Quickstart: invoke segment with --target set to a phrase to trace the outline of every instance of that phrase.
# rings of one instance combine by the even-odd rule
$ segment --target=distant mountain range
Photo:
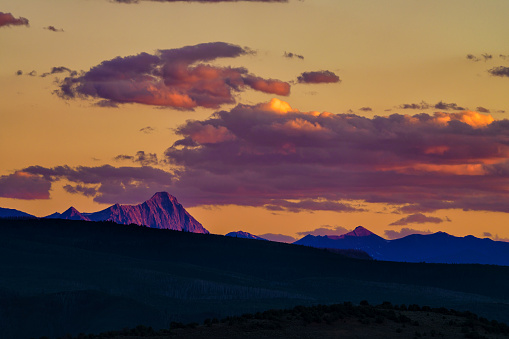
[[[407,262],[448,263],[470,263],[504,265],[509,267],[509,242],[503,242],[477,238],[473,236],[457,237],[442,232],[426,235],[415,234],[393,240],[387,240],[360,226],[353,231],[339,236],[334,235],[318,236],[308,235],[292,244],[302,245],[319,248],[342,250],[356,250],[367,253],[370,257],[376,260]],[[176,230],[197,233],[209,233],[201,224],[188,213],[175,197],[166,192],[158,192],[142,204],[134,205],[122,205],[116,204],[96,213],[81,213],[72,206],[63,213],[54,213],[43,218],[50,219],[61,219],[91,221],[110,221],[120,224],[133,224],[145,226],[152,228]],[[0,208],[0,218],[36,218],[30,214],[12,209]],[[241,231],[227,233],[226,236],[232,237],[263,240],[268,239]]]
[[[340,236],[318,236],[308,235],[293,243],[296,244],[320,248],[343,249],[355,249],[365,251],[373,258],[377,260],[407,262],[448,263],[470,263],[504,265],[509,266],[509,243],[487,239],[481,239],[470,235],[465,237],[456,237],[443,232],[426,235],[415,234],[393,240],[387,240],[375,234],[360,225],[353,231]]]
[[[263,240],[267,241],[268,240],[258,236],[257,236],[247,232],[241,231],[237,231],[235,232],[231,232],[226,234],[225,236],[233,237],[238,238],[245,238],[250,239]]]
[[[0,218],[36,218],[36,217],[27,213],[13,209],[5,208],[1,208],[0,206]]]
[[[166,192],[158,192],[148,200],[141,204],[135,205],[125,205],[115,204],[101,211],[93,213],[81,213],[72,206],[63,213],[54,213],[43,218],[46,219],[62,219],[73,220],[96,221],[111,221],[120,224],[134,224],[151,228],[166,229],[198,233],[209,233],[197,220],[188,213],[175,197]],[[0,217],[35,217],[21,211],[6,209],[0,209]]]

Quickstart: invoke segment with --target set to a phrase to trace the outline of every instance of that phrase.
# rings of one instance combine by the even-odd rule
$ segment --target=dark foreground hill
[[[203,324],[191,323],[187,324],[172,323],[170,329],[155,330],[145,326],[102,333],[97,335],[89,335],[88,339],[123,339],[134,338],[157,339],[170,338],[203,339],[235,339],[284,338],[305,339],[314,338],[329,339],[415,338],[432,337],[453,339],[458,338],[507,338],[509,334],[509,326],[503,323],[492,321],[469,312],[460,312],[443,308],[421,307],[417,305],[392,305],[388,303],[372,306],[363,301],[359,306],[346,302],[342,304],[320,305],[310,307],[298,306],[292,309],[282,310],[271,310],[220,319],[205,319]],[[83,335],[74,339],[82,339]]]
[[[207,318],[216,318],[300,305],[332,304],[347,301],[358,303],[365,298],[371,303],[381,303],[387,300],[395,304],[417,304],[471,311],[489,319],[509,322],[509,267],[478,265],[415,264],[352,259],[326,250],[279,243],[114,224],[110,222],[47,220],[0,220],[0,338],[56,337],[67,334],[96,333],[141,325],[168,329],[172,322],[202,322]]]

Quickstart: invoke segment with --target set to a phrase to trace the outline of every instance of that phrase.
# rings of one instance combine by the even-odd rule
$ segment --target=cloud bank
[[[175,186],[197,204],[231,204],[265,206],[272,210],[285,210],[306,205],[308,209],[324,209],[324,203],[329,202],[338,210],[349,211],[362,210],[365,206],[352,204],[351,201],[392,204],[399,206],[401,212],[412,214],[452,208],[509,212],[509,206],[502,202],[509,198],[505,183],[509,174],[509,120],[494,120],[491,116],[470,111],[461,112],[407,115],[397,114],[369,118],[353,114],[334,114],[326,112],[300,112],[284,102],[274,98],[271,102],[255,105],[239,105],[231,110],[218,112],[205,121],[190,120],[175,131],[182,137],[165,152],[168,161],[181,168]]]
[[[140,153],[135,156],[121,154],[121,158],[145,166],[116,168],[111,166],[69,168],[65,166],[50,168],[34,166],[0,177],[0,196],[30,199],[48,197],[51,184],[58,180],[67,180],[79,194],[79,186],[96,189],[95,200],[100,202],[141,201],[156,190],[166,190],[177,196],[189,206],[206,205],[236,205],[262,207],[275,212],[325,211],[344,212],[366,211],[367,203],[384,203],[397,211],[411,216],[397,222],[400,226],[412,222],[439,222],[423,214],[443,209],[509,212],[507,182],[509,178],[509,120],[494,120],[491,115],[470,111],[428,114],[375,116],[370,118],[354,114],[334,114],[327,112],[301,112],[278,98],[256,105],[239,105],[230,110],[218,111],[206,120],[190,120],[176,129],[179,139],[165,151],[162,161],[175,166],[172,173],[150,167],[156,160],[155,155]]]
[[[64,98],[91,98],[105,100],[111,104],[134,103],[176,108],[187,110],[197,107],[218,108],[222,105],[235,103],[235,94],[249,88],[266,93],[287,96],[290,92],[290,85],[283,81],[263,78],[249,73],[247,69],[241,67],[237,68],[213,66],[205,63],[221,58],[233,58],[253,53],[251,50],[222,42],[213,42],[167,50],[159,50],[154,54],[142,53],[133,56],[119,57],[105,61],[82,74],[67,77],[61,81],[57,94]]]

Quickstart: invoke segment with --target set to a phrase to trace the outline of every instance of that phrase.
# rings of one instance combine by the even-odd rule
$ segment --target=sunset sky
[[[446,232],[458,236],[471,235],[509,241],[509,64],[509,1],[439,0],[416,1],[402,0],[175,1],[151,0],[0,0],[0,207],[17,209],[40,217],[73,206],[81,212],[95,212],[115,203],[134,204],[145,201],[159,190],[175,195],[185,208],[213,234],[241,230],[259,235],[278,234],[299,238],[306,234],[340,234],[361,225],[386,238],[396,238],[412,233]]]

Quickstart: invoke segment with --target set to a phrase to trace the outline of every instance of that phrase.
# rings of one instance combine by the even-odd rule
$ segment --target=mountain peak
[[[376,234],[370,231],[362,226],[357,226],[354,230],[345,234],[338,236],[327,236],[328,238],[336,240],[340,239],[344,239],[347,237],[363,237],[374,236],[378,237]]]
[[[178,202],[177,198],[167,192],[157,192],[148,200],[146,201],[149,202],[149,201],[156,202],[170,202],[174,204],[178,204]]]
[[[348,233],[348,235],[358,236],[359,237],[366,236],[375,235],[375,234],[362,226],[357,226],[353,231]]]
[[[144,225],[153,228],[168,229],[198,233],[209,233],[201,224],[188,213],[175,197],[166,192],[156,192],[149,200],[137,205],[122,205],[116,204],[102,211],[89,214],[89,218],[94,221],[100,221],[107,220],[122,224],[131,224]]]
[[[77,209],[72,206],[70,207],[63,213],[61,214],[72,213],[80,213]]]
[[[251,234],[247,232],[242,231],[239,231],[235,232],[231,232],[225,235],[226,236],[230,237],[243,238],[261,240],[268,240],[261,237]]]

